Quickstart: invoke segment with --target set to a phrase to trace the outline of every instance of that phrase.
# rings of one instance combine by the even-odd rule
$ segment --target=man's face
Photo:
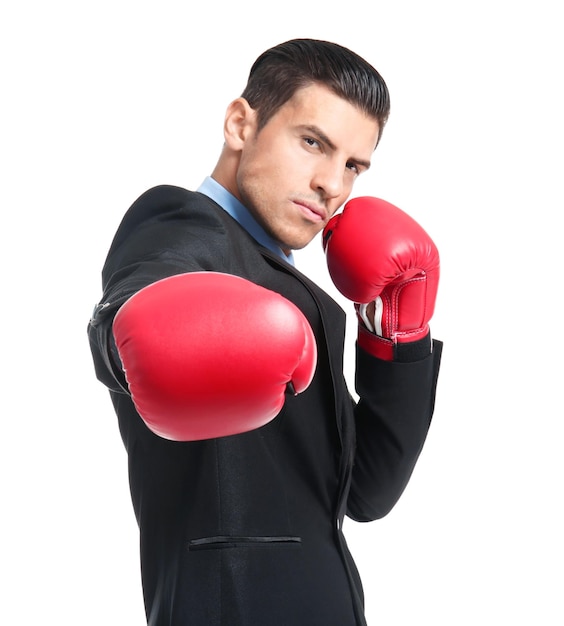
[[[330,218],[347,199],[359,174],[368,169],[379,135],[379,123],[323,86],[314,84],[299,90],[268,122],[257,134],[255,124],[244,143],[237,172],[237,187],[240,198],[263,227],[285,251],[304,248],[324,227]]]

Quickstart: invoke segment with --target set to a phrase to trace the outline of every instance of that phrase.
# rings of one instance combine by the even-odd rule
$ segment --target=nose
[[[336,198],[343,194],[345,187],[345,165],[341,163],[336,159],[329,159],[329,158],[320,163],[312,180],[312,186],[316,192],[322,195],[325,200]]]

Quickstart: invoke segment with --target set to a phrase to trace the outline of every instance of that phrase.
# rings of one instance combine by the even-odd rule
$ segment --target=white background
[[[1,100],[0,150],[2,290],[1,319],[2,392],[0,573],[2,624],[143,625],[135,522],[128,494],[126,458],[107,393],[93,375],[85,326],[100,293],[100,271],[110,240],[125,210],[138,195],[153,184],[168,183],[193,188],[211,171],[221,148],[223,115],[228,102],[241,93],[251,63],[264,49],[293,37],[317,37],[339,42],[361,53],[384,75],[392,94],[392,115],[370,172],[353,194],[377,195],[403,207],[424,225],[442,252],[442,278],[432,331],[445,345],[434,423],[413,478],[396,508],[383,520],[364,525],[347,522],[345,531],[365,582],[368,623],[375,626],[563,625],[562,386],[562,280],[560,266],[563,199],[563,33],[556,1],[480,0],[466,4],[437,0],[259,3],[252,0],[226,3],[97,1],[5,2],[0,15]],[[318,239],[297,258],[300,268],[331,292]],[[349,351],[346,375],[354,378]]]

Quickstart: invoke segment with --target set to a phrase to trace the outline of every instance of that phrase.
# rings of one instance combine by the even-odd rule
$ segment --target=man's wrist
[[[432,342],[429,330],[422,338],[411,341],[397,342],[377,335],[371,332],[364,326],[360,323],[358,327],[358,343],[359,347],[375,357],[383,360],[401,362],[412,362],[422,360],[428,356],[432,350]]]

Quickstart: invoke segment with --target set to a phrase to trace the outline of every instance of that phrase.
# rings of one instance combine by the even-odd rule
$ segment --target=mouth
[[[316,223],[324,222],[327,218],[327,214],[326,210],[318,205],[311,203],[306,202],[299,200],[301,201],[294,201],[296,205],[300,210],[303,215],[310,221]]]

